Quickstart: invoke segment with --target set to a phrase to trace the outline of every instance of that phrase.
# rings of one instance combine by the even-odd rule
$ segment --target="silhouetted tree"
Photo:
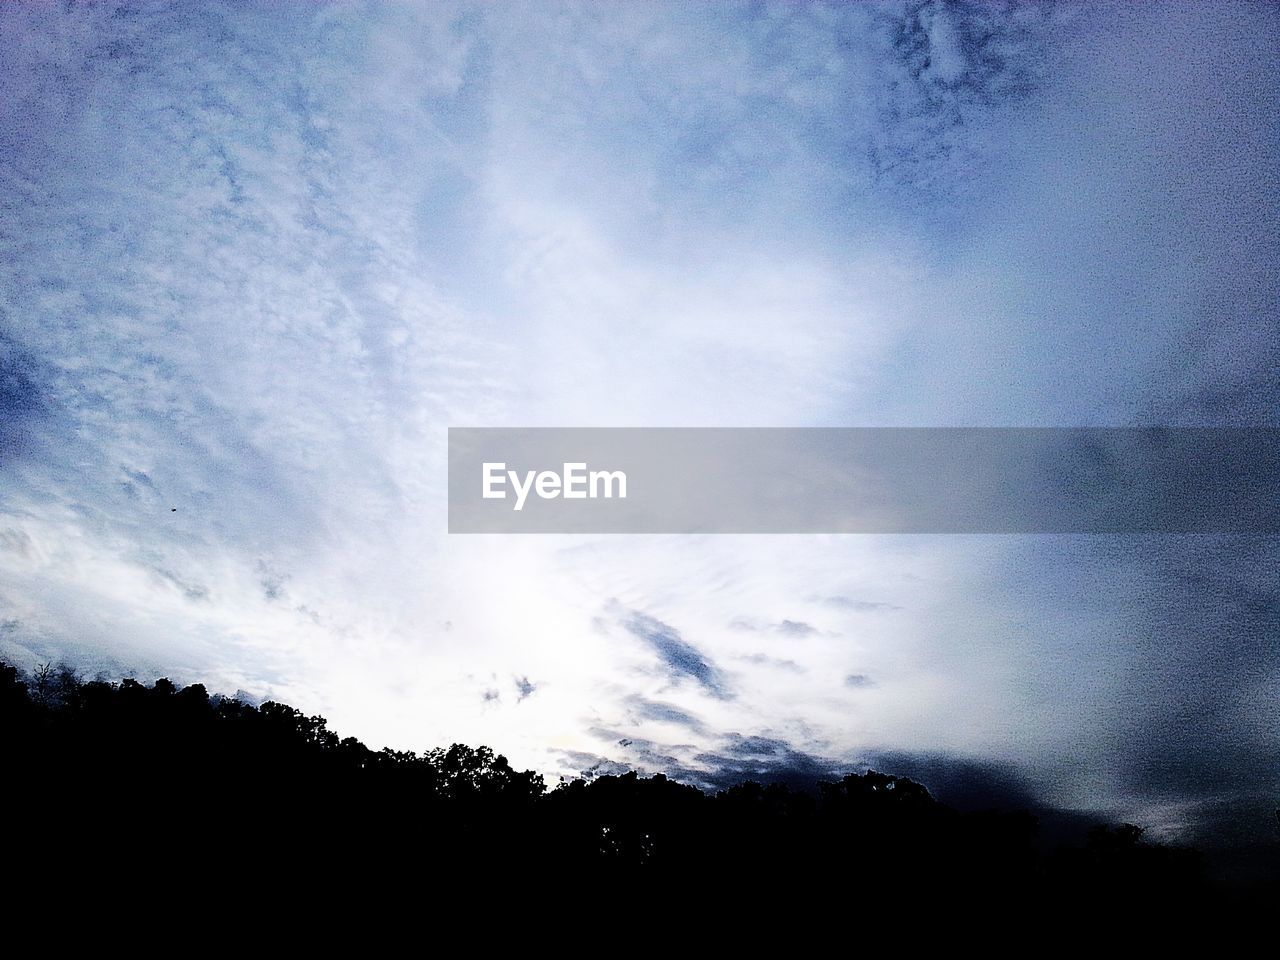
[[[29,676],[0,662],[0,762],[7,860],[63,877],[69,869],[108,871],[128,861],[135,869],[165,872],[186,886],[225,881],[228,863],[286,870],[305,878],[356,878],[424,871],[465,891],[501,878],[593,884],[597,889],[715,890],[746,902],[762,897],[842,908],[850,900],[982,897],[994,903],[1088,893],[1101,897],[1132,897],[1135,889],[1163,897],[1204,890],[1202,861],[1194,852],[1147,842],[1140,828],[1128,824],[1099,826],[1080,843],[1051,850],[1038,840],[1036,818],[1026,812],[959,813],[940,802],[920,783],[876,771],[851,774],[808,791],[744,781],[712,796],[663,776],[620,775],[565,781],[549,792],[539,774],[515,769],[492,749],[458,744],[424,751],[372,750],[353,737],[341,738],[320,718],[273,701],[254,706],[163,678],[148,687],[132,679],[83,681],[70,667],[42,664]]]

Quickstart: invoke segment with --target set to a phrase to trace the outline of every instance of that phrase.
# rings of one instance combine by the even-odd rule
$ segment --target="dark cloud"
[[[701,768],[693,782],[708,789],[719,790],[747,780],[768,784],[779,783],[801,789],[809,789],[820,781],[836,779],[853,770],[850,764],[818,756],[793,747],[787,741],[777,738],[730,733],[721,739],[716,748],[697,754],[693,759]]]
[[[844,679],[844,686],[858,689],[869,688],[875,686],[874,682],[865,674],[856,673],[847,675]]]
[[[702,721],[691,713],[668,703],[653,701],[637,696],[632,696],[625,701],[631,713],[639,719],[676,724],[698,732],[704,729]]]
[[[624,738],[618,740],[614,745],[627,756],[625,761],[613,759],[602,755],[581,751],[551,751],[560,755],[564,764],[584,779],[589,780],[601,776],[626,774],[633,771],[641,775],[664,774],[680,782],[703,786],[697,770],[690,767],[673,754],[681,748],[670,748],[642,739]]]
[[[871,769],[920,782],[940,801],[960,811],[1028,811],[1036,816],[1040,841],[1050,844],[1080,840],[1090,826],[1108,819],[1100,815],[1055,807],[1044,801],[1016,767],[1000,762],[938,753],[928,754],[888,751],[874,752],[857,761],[824,756],[801,749],[782,737],[731,733],[720,736],[712,749],[695,751],[690,745],[662,744],[644,739],[619,736],[618,731],[595,727],[593,735],[616,746],[627,759],[619,760],[590,752],[561,751],[562,760],[585,779],[633,772],[646,776],[661,772],[677,781],[713,793],[746,781],[785,785],[795,790],[814,791],[821,782],[830,782]],[[1237,807],[1231,805],[1216,822],[1228,831],[1239,822]],[[1276,862],[1273,852],[1264,851],[1254,858],[1263,865]],[[1274,817],[1273,805],[1262,802],[1256,805],[1261,814]]]
[[[575,764],[594,773],[634,770],[642,774],[664,773],[671,778],[713,792],[749,780],[766,784],[777,783],[803,790],[813,790],[819,782],[829,782],[871,769],[921,782],[941,801],[959,810],[1028,810],[1039,816],[1048,839],[1063,838],[1100,818],[1056,809],[1042,800],[1016,767],[998,762],[939,753],[919,754],[900,751],[875,751],[858,760],[834,758],[810,752],[779,736],[731,732],[718,737],[709,750],[624,736],[617,730],[596,727],[591,734],[623,750],[627,763],[588,753],[564,755]]]
[[[879,184],[922,199],[940,200],[963,189],[967,180],[989,161],[991,146],[980,133],[998,110],[1029,99],[1044,89],[1052,72],[1050,57],[1067,18],[1056,4],[1034,5],[1023,8],[1023,16],[1013,18],[1000,5],[932,2],[872,7],[870,30],[883,51],[876,66],[885,75],[874,104],[880,122],[871,128],[866,153]]]
[[[42,391],[40,383],[45,373],[35,357],[7,336],[0,334],[0,414],[5,422],[34,414],[42,407]]]
[[[684,763],[678,756],[689,748],[684,745],[666,745],[642,738],[624,738],[617,744],[624,750],[627,757],[634,761],[634,765],[637,769],[651,772],[674,771],[683,776],[689,775]]]
[[[880,771],[906,777],[924,784],[941,801],[962,810],[993,809],[1037,809],[1045,806],[1037,797],[1032,789],[1015,769],[992,762],[939,754],[920,755],[902,752],[879,752],[866,757],[864,765]]]
[[[1016,582],[1029,609],[1056,611],[1069,620],[1096,620],[1105,625],[1099,640],[1114,645],[1103,650],[1115,679],[1105,700],[1092,708],[1091,718],[1107,736],[1078,743],[1073,760],[1103,784],[1100,803],[1118,795],[1131,805],[1132,819],[1142,825],[1176,810],[1174,827],[1198,844],[1235,844],[1238,850],[1275,844],[1279,838],[1275,818],[1280,761],[1275,734],[1280,718],[1275,693],[1280,681],[1280,536],[1137,535],[1124,537],[1083,537],[1030,543],[1012,562],[1021,576]],[[1049,696],[1057,698],[1072,681],[1051,674],[1041,681]]]
[[[50,376],[47,366],[4,334],[0,333],[0,464],[32,450],[34,442],[32,424],[46,413],[48,404],[44,386]]]
[[[711,792],[748,780],[810,787],[819,780],[838,776],[839,766],[788,747],[785,742],[764,737],[748,737],[732,734],[720,741],[721,750],[699,752],[688,744],[663,744],[642,738],[618,737],[616,731],[593,727],[592,735],[612,743],[625,756],[625,761],[585,752],[567,751],[561,753],[567,765],[581,771],[584,778],[634,771],[642,775],[662,773],[675,780]]]
[[[727,754],[738,757],[760,757],[765,756],[772,757],[789,754],[791,749],[787,742],[780,739],[761,736],[744,736],[736,733],[729,735],[726,739],[727,744],[723,749]]]
[[[1249,798],[1280,781],[1280,767],[1274,732],[1280,715],[1274,696],[1280,677],[1280,536],[1178,536],[1141,539],[1138,543],[1107,544],[1109,566],[1127,569],[1138,620],[1131,641],[1135,654],[1119,699],[1123,709],[1114,719],[1120,755],[1114,759],[1130,786],[1155,796],[1192,798],[1206,802],[1235,794]]]
[[[483,691],[482,696],[483,701],[487,703],[496,702],[500,700],[500,692],[496,689],[490,688]]]
[[[516,677],[514,681],[517,692],[517,702],[523,701],[530,696],[536,691],[537,685],[530,681],[527,676]]]
[[[621,621],[625,629],[648,644],[666,665],[673,677],[688,677],[693,679],[709,693],[719,699],[731,699],[733,696],[721,671],[699,650],[684,640],[678,630],[662,621],[637,611],[626,611]]]

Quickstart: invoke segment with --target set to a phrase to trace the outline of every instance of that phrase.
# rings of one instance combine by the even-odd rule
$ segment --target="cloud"
[[[808,754],[790,747],[780,740],[730,734],[716,739],[722,750],[702,751],[688,744],[661,744],[649,740],[625,738],[616,744],[624,759],[615,759],[588,751],[559,753],[562,762],[567,768],[566,775],[587,779],[606,774],[616,775],[633,771],[643,776],[661,772],[676,780],[713,793],[748,779],[764,783],[782,783],[805,789],[812,788],[818,781],[835,779],[849,771],[845,765]]]
[[[760,623],[745,617],[737,617],[730,624],[731,629],[749,632],[759,632],[766,631],[789,637],[803,637],[813,635],[819,632],[815,627],[808,623],[789,619],[784,619],[775,623]]]
[[[630,772],[632,768],[627,765],[592,753],[580,751],[556,751],[561,763],[576,771],[571,775],[588,781],[603,776],[620,776]]]
[[[812,635],[818,632],[816,628],[807,623],[790,620],[782,620],[776,627],[777,631],[783,635],[795,637]]]
[[[872,36],[883,48],[876,65],[883,75],[868,155],[877,178],[933,200],[967,188],[968,176],[991,159],[990,120],[1002,110],[1035,98],[1050,80],[1055,57],[1062,49],[1054,42],[1069,32],[1076,14],[1068,8],[1045,6],[1024,7],[1013,13],[994,6],[958,4],[936,1],[915,5],[891,5],[874,9]]]
[[[42,386],[48,375],[46,366],[37,357],[14,342],[0,331],[0,466],[11,466],[19,457],[32,455],[36,447],[37,421],[48,413],[46,396]]]
[[[912,779],[925,784],[933,795],[943,802],[960,810],[1000,809],[1005,810],[1040,810],[1044,808],[1035,788],[1016,767],[994,761],[941,754],[922,755],[884,752],[871,754],[863,762],[875,769]]]
[[[808,598],[810,602],[819,603],[843,609],[859,612],[883,612],[903,609],[893,604],[875,601],[870,601],[837,595],[824,597],[818,596]]]
[[[756,665],[767,666],[782,670],[800,673],[804,673],[804,668],[793,660],[772,657],[763,653],[756,653],[739,657],[742,661]]]
[[[721,670],[694,646],[685,641],[675,628],[651,616],[632,610],[620,610],[621,624],[628,632],[646,642],[668,668],[673,678],[687,677],[693,679],[709,694],[720,699],[731,699],[733,695]]]
[[[638,720],[647,720],[684,726],[695,732],[703,732],[705,728],[703,722],[693,714],[669,703],[648,700],[638,696],[631,696],[626,702],[630,712]]]
[[[855,673],[846,675],[843,682],[846,687],[857,689],[864,689],[875,686],[874,682],[870,678],[864,674]]]
[[[248,692],[240,688],[229,698],[249,706],[260,707],[267,699]]]
[[[853,764],[822,757],[797,749],[784,740],[772,737],[731,733],[721,739],[716,749],[700,753],[693,759],[705,769],[699,778],[699,783],[712,789],[722,789],[745,780],[750,780],[766,784],[779,783],[803,789],[810,788],[819,781],[836,779],[852,770]]]

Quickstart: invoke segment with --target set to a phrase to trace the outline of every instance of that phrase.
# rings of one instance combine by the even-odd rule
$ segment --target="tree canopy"
[[[70,668],[45,666],[28,675],[0,663],[0,762],[8,785],[3,800],[9,853],[43,864],[161,852],[207,881],[210,864],[275,865],[331,878],[414,868],[457,878],[555,876],[593,884],[687,886],[818,903],[852,896],[925,898],[1059,896],[1066,892],[1127,896],[1136,888],[1166,896],[1198,891],[1204,886],[1201,858],[1194,851],[1145,842],[1138,826],[1102,824],[1076,845],[1051,845],[1038,836],[1036,816],[1026,811],[959,812],[941,803],[921,783],[871,770],[805,789],[743,782],[713,795],[662,776],[620,775],[562,781],[551,790],[535,772],[517,770],[490,748],[455,744],[418,753],[371,747],[330,730],[325,720],[273,701],[256,706],[161,678],[148,687],[134,680],[82,680]]]

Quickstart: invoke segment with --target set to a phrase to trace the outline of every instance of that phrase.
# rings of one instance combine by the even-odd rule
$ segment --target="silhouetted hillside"
[[[1043,900],[1067,893],[1099,898],[1196,894],[1204,886],[1198,854],[1143,842],[1136,826],[1099,826],[1082,845],[1046,850],[1036,843],[1037,820],[1029,813],[960,813],[938,802],[919,783],[875,772],[848,776],[809,792],[745,782],[712,796],[665,778],[629,775],[567,782],[547,791],[540,775],[514,769],[492,750],[457,745],[420,754],[370,748],[283,704],[249,705],[161,679],[149,687],[131,680],[82,682],[70,669],[42,669],[31,677],[0,663],[0,759],[6,784],[3,823],[10,862],[25,862],[58,877],[70,862],[100,868],[104,862],[161,871],[176,883],[204,885],[229,870],[241,877],[278,869],[328,885],[425,871],[469,884],[487,877],[520,878],[536,886],[557,877],[608,889],[628,889],[635,884],[819,903],[869,895],[931,899]]]

